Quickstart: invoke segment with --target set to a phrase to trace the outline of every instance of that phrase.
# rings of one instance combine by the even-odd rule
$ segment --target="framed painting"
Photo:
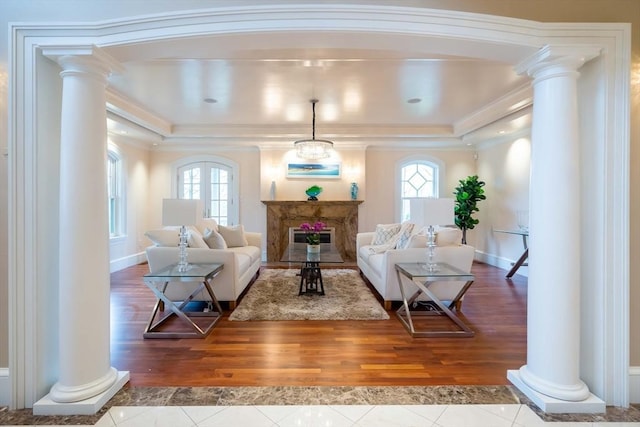
[[[287,163],[287,178],[312,178],[316,179],[321,178],[325,179],[340,178],[341,168],[339,163]]]

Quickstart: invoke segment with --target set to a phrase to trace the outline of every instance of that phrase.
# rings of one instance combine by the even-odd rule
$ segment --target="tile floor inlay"
[[[448,405],[478,405],[478,410],[488,405],[503,405],[514,408],[521,404],[526,405],[545,422],[572,422],[577,423],[614,422],[640,422],[640,408],[633,406],[627,409],[608,406],[606,414],[544,414],[516,389],[510,386],[419,386],[397,387],[393,386],[363,387],[158,387],[131,387],[127,385],[116,394],[97,414],[89,416],[33,416],[31,409],[12,411],[0,407],[0,425],[95,425],[113,407],[181,407],[188,411],[197,412],[203,407],[221,407],[230,414],[237,410],[228,408],[248,407],[263,408],[263,411],[277,411],[278,407],[295,406],[338,408],[356,412],[384,406],[410,408],[415,405],[416,411],[432,411],[441,410]],[[456,406],[450,406],[444,415],[456,412]]]

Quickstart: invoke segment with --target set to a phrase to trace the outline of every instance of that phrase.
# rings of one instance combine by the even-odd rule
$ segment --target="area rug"
[[[299,270],[289,269],[273,269],[263,271],[228,319],[234,321],[267,320],[386,320],[390,317],[355,270],[341,269],[325,269],[322,273],[325,295],[309,294],[298,295],[300,281]]]

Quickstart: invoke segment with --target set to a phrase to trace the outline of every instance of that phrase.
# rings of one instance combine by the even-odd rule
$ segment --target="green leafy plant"
[[[473,218],[473,213],[480,211],[476,203],[487,198],[485,197],[483,186],[485,186],[485,182],[479,180],[477,175],[473,175],[459,181],[459,185],[455,189],[454,193],[456,200],[454,211],[455,215],[455,224],[463,231],[462,243],[466,245],[466,231],[473,228],[479,223],[478,219]]]

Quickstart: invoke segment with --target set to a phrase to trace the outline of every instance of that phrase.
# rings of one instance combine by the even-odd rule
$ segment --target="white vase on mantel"
[[[320,252],[320,245],[318,244],[308,244],[307,247],[307,253],[314,254],[316,254]]]

